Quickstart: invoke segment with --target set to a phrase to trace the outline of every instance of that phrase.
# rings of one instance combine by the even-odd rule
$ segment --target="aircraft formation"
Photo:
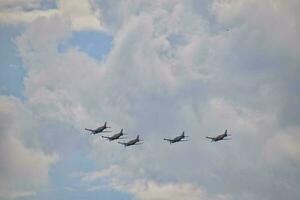
[[[93,129],[85,128],[85,130],[91,132],[89,133],[94,135],[97,134],[102,133],[113,132],[109,130],[106,130],[112,128],[107,126],[107,122],[105,122],[103,126],[97,127],[99,128]],[[190,136],[186,136],[184,130],[181,135],[177,136],[172,139],[164,138],[163,140],[168,142],[171,144],[179,142],[181,142],[190,141],[185,138],[188,138]],[[211,142],[216,142],[224,140],[229,140],[233,139],[227,136],[231,136],[231,135],[227,133],[227,128],[224,133],[216,136],[214,137],[207,136],[206,138],[211,140]],[[103,138],[111,142],[111,141],[123,139],[126,139],[125,135],[128,135],[122,131],[124,130],[122,129],[121,128],[120,132],[110,136],[102,136],[102,138]],[[120,144],[125,146],[123,147],[126,147],[134,145],[138,145],[143,144],[143,140],[140,139],[138,134],[135,139],[132,139],[126,142],[117,142]]]

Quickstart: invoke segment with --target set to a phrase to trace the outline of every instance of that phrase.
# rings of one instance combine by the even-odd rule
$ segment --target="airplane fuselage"
[[[224,137],[225,139],[228,135],[225,133],[220,135],[219,135],[213,138],[209,138],[214,142],[218,142],[216,141],[224,140]]]
[[[101,127],[100,127],[94,130],[93,133],[95,134],[103,132],[103,131],[107,128],[103,126]]]
[[[216,142],[222,140],[229,140],[232,138],[228,138],[230,139],[226,138],[226,137],[231,135],[227,134],[227,128],[224,133],[219,135],[215,137],[211,137],[207,136],[206,138],[211,139],[212,142]]]
[[[218,135],[217,138],[216,136],[214,140],[217,141],[222,140],[228,135],[224,134],[220,134],[222,135]]]
[[[184,140],[183,140],[186,136],[183,134],[185,133],[181,134],[181,135],[176,137],[172,139],[163,139],[165,140],[169,142],[170,142],[170,144],[182,141],[186,141]]]
[[[123,134],[122,133],[118,133],[110,137],[107,138],[111,141],[112,141],[120,138]]]
[[[140,140],[137,139],[133,139],[135,140],[132,140],[124,144],[125,146],[129,146],[134,145]]]
[[[171,139],[171,143],[173,143],[178,142],[184,138],[184,137],[185,136],[181,135],[176,137],[172,140]]]

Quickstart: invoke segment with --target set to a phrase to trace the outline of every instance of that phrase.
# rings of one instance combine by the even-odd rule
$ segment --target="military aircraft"
[[[111,141],[119,139],[125,139],[120,137],[125,135],[127,134],[123,133],[123,129],[122,128],[120,132],[115,134],[111,136],[102,136],[102,138],[109,139],[107,140]]]
[[[143,141],[139,139],[139,135],[137,135],[136,139],[131,140],[127,142],[117,142],[120,144],[124,145],[124,147],[135,145],[143,144],[144,143],[139,143],[139,142]]]
[[[110,131],[105,131],[105,129],[112,128],[107,126],[107,122],[105,122],[103,126],[99,127],[98,128],[93,130],[93,129],[84,128],[86,129],[84,130],[90,131],[91,134],[95,134],[107,132],[112,132]]]
[[[170,144],[178,142],[189,141],[187,140],[183,140],[183,139],[189,136],[185,136],[184,130],[181,135],[176,137],[172,139],[167,139],[165,138],[163,139],[167,141],[171,143]]]
[[[224,133],[224,134],[219,135],[215,137],[205,137],[212,140],[210,141],[212,142],[216,142],[222,140],[231,140],[231,138],[225,138],[228,136],[232,136],[229,134],[227,134],[227,128]]]

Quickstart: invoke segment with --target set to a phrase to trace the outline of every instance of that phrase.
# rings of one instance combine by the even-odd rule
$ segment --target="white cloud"
[[[64,0],[60,0],[56,2],[58,8],[47,8],[45,9],[41,7],[43,1],[39,0],[30,1],[5,1],[0,3],[0,23],[11,24],[30,23],[37,19],[41,17],[48,17],[59,16],[71,22],[72,29],[76,31],[85,30],[101,30],[101,23],[99,19],[100,17],[99,11],[96,12],[91,6],[88,0],[72,1]],[[24,9],[29,6],[32,9]]]
[[[32,197],[36,195],[36,192],[32,191],[6,191],[0,196],[5,197],[7,197],[13,199],[23,198],[27,198]]]
[[[107,183],[115,190],[128,193],[133,195],[136,199],[141,200],[151,200],[155,199],[160,200],[175,199],[173,200],[182,199],[187,199],[191,200],[195,199],[200,200],[204,200],[208,199],[213,200],[227,200],[231,199],[231,195],[221,195],[209,196],[206,191],[202,188],[198,186],[188,183],[171,183],[173,182],[162,183],[150,180],[142,179],[133,179],[133,181],[127,180],[123,177],[127,175],[122,168],[113,165],[105,169],[97,172],[81,173],[78,174],[82,182],[93,182],[90,184],[94,185],[95,181],[99,180],[108,179],[105,183],[107,187]],[[100,189],[104,189],[102,185],[98,186],[92,186],[87,191],[96,191]]]
[[[35,20],[40,17],[49,17],[57,15],[59,13],[58,10],[52,9],[48,9],[50,10],[43,11],[39,10],[27,11],[4,11],[0,12],[0,23],[9,23],[13,24],[22,23],[29,23]]]
[[[186,199],[193,200],[202,200],[209,199],[206,194],[201,188],[194,186],[190,184],[170,183],[162,184],[164,183],[159,183],[152,181],[138,180],[133,183],[129,184],[124,184],[117,182],[118,181],[113,182],[113,186],[119,190],[128,192],[134,195],[135,198],[139,200],[154,200],[152,199],[161,200],[173,199],[176,200]]]
[[[0,3],[0,8],[5,7],[21,7],[27,5],[35,5],[40,3],[40,0],[2,0]]]
[[[276,165],[286,161],[288,160],[293,161],[296,165],[300,166],[300,138],[298,133],[300,129],[299,127],[294,127],[296,128],[291,128],[287,130],[278,132],[278,133],[271,137],[267,142],[265,147],[264,148],[264,158],[272,163]]]
[[[65,0],[59,0],[58,5],[59,10],[62,15],[65,16],[71,20],[72,26],[74,30],[81,30],[88,29],[101,30],[101,22],[99,21],[100,13],[95,12],[90,3],[88,0],[73,1]]]
[[[103,178],[112,176],[114,173],[118,173],[119,169],[120,170],[118,166],[114,166],[114,165],[106,169],[100,171],[90,172],[82,172],[76,173],[72,176],[76,177],[80,177],[82,182],[92,182],[100,179]]]
[[[0,115],[2,123],[0,127],[1,131],[0,150],[0,161],[1,165],[0,176],[0,196],[5,197],[18,197],[31,196],[35,194],[35,189],[45,186],[48,181],[48,175],[49,167],[59,159],[55,154],[49,155],[45,153],[37,147],[36,139],[34,134],[30,134],[31,131],[36,131],[33,118],[20,101],[12,97],[2,97],[0,99]],[[29,144],[32,147],[28,147]]]
[[[216,21],[203,17],[193,5],[199,5],[192,1],[182,2],[167,1],[150,3],[131,1],[119,3],[115,1],[92,3],[93,7],[85,3],[80,9],[73,3],[61,1],[59,5],[65,15],[39,19],[30,24],[27,29],[16,41],[27,70],[25,82],[26,105],[37,116],[49,121],[58,121],[76,128],[78,132],[87,126],[94,126],[102,121],[108,120],[116,130],[124,126],[132,136],[138,133],[146,139],[144,145],[125,149],[113,142],[100,141],[98,137],[91,137],[90,148],[90,156],[102,170],[112,165],[123,171],[112,186],[133,194],[139,199],[156,198],[156,194],[163,198],[169,198],[172,190],[178,197],[191,194],[190,198],[209,198],[211,193],[214,199],[221,193],[230,193],[233,199],[246,199],[251,195],[263,199],[276,197],[280,199],[280,194],[287,193],[293,198],[299,193],[277,186],[278,179],[268,172],[268,166],[262,159],[261,152],[268,158],[275,157],[273,152],[281,152],[278,162],[284,165],[281,160],[294,160],[299,154],[294,136],[280,125],[281,110],[286,106],[290,108],[289,100],[281,100],[292,93],[297,93],[298,73],[297,67],[298,51],[294,51],[299,40],[297,23],[284,23],[295,20],[295,14],[281,16],[287,7],[268,6],[271,2],[245,1],[214,1],[208,17],[216,17]],[[59,43],[70,36],[72,29],[94,27],[97,21],[91,19],[92,9],[99,9],[104,20],[103,26],[114,34],[114,44],[105,61],[99,62],[73,47],[62,53],[57,50]],[[83,182],[91,182],[104,179],[108,179],[116,173],[115,169],[109,168],[103,171],[79,174]],[[176,136],[184,128],[191,137],[189,143],[168,146],[161,140],[165,135]],[[212,144],[205,140],[205,136],[221,133],[227,128],[233,135],[233,140],[225,143]],[[283,22],[285,32],[278,26],[274,34],[273,17]],[[293,185],[288,177],[282,180],[287,185]],[[283,170],[278,167],[279,175],[285,175]],[[288,116],[295,108],[287,109]],[[224,31],[226,26],[230,26],[230,31]],[[277,35],[282,42],[275,42]],[[79,9],[76,15],[70,11]],[[256,7],[259,12],[253,12]]]

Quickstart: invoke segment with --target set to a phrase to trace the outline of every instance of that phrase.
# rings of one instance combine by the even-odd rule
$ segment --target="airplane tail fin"
[[[105,120],[104,127],[107,128],[112,128],[108,126],[107,127],[107,122]]]
[[[121,133],[123,134],[123,127],[120,132]]]
[[[184,130],[182,134],[182,136],[185,138],[190,136],[186,136]]]
[[[226,128],[224,135],[225,134],[226,137],[227,135],[227,130]]]
[[[137,140],[141,140],[139,138],[139,135],[137,135]]]

